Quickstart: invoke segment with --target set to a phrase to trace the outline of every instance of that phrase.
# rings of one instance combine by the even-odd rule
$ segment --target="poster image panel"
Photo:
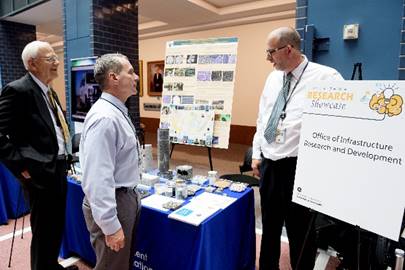
[[[162,107],[162,113],[170,116],[169,134],[171,142],[177,143],[211,147],[213,138],[214,116],[214,111],[211,106],[203,105],[171,105]]]

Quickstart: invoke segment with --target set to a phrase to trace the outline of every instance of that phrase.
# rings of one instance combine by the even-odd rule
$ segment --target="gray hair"
[[[101,57],[97,59],[94,68],[94,75],[96,82],[101,86],[99,87],[103,90],[105,88],[106,84],[107,77],[109,72],[113,72],[117,74],[121,72],[123,68],[122,61],[120,60],[124,59],[128,60],[128,59],[125,55],[117,53],[113,53],[115,54],[105,54],[101,56]]]
[[[25,69],[28,70],[29,66],[28,64],[29,60],[37,57],[38,53],[38,51],[42,48],[46,48],[50,47],[51,49],[51,45],[47,42],[41,41],[33,41],[29,43],[28,43],[23,50],[21,56]]]
[[[288,45],[288,44],[292,45],[295,49],[300,50],[301,46],[301,39],[299,33],[294,29],[290,27],[281,27],[276,29],[269,34],[269,39],[272,38],[277,38],[280,45],[281,46]]]

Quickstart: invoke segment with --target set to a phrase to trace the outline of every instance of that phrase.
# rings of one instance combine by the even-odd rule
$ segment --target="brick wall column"
[[[64,28],[65,50],[65,62],[67,109],[70,117],[71,113],[70,102],[71,96],[70,59],[75,58],[94,56],[100,56],[106,53],[113,53],[117,52],[126,55],[138,74],[138,9],[137,0],[130,1],[126,0],[64,0]],[[127,102],[131,118],[136,128],[139,129],[140,116],[139,115],[139,94],[130,98]]]
[[[130,1],[126,0],[92,0],[90,7],[92,14],[92,19],[90,23],[91,50],[95,56],[99,56],[108,53],[118,52],[126,55],[138,75],[139,71],[138,61],[139,57],[138,52],[138,9],[137,0]],[[140,121],[139,102],[139,93],[129,98],[126,104],[129,110],[130,117],[133,122],[135,127],[139,130]]]
[[[8,83],[17,79],[23,76],[26,72],[22,61],[21,56],[22,51],[27,44],[32,41],[36,40],[36,28],[35,26],[12,22],[6,21],[0,21],[0,73],[1,83],[3,87]]]
[[[399,58],[400,58],[398,70],[398,79],[401,80],[405,80],[405,0],[403,2],[402,16],[401,19],[401,26],[402,24],[401,33],[400,49]]]

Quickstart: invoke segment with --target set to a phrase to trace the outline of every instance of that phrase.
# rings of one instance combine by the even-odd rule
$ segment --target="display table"
[[[28,203],[25,203],[23,191],[20,192],[20,185],[18,181],[12,174],[4,165],[0,163],[0,225],[7,224],[8,220],[16,218],[21,216],[29,212],[29,208]],[[17,212],[17,206],[19,200],[19,208]]]
[[[168,213],[145,207],[142,207],[139,225],[137,231],[135,260],[133,269],[176,270],[180,269],[219,270],[255,269],[255,247],[254,192],[249,187],[244,193],[225,192],[229,195],[238,199],[228,207],[216,213],[206,220],[198,227],[167,218]],[[84,195],[80,185],[70,178],[68,182],[67,217],[64,238],[61,250],[61,256],[65,258],[75,254],[91,264],[95,264],[95,256],[89,240],[89,234],[86,228],[81,206]]]

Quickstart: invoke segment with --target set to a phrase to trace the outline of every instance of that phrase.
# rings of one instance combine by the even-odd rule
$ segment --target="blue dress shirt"
[[[129,119],[127,109],[124,104],[117,98],[109,93],[103,92],[100,98],[92,107],[88,113],[85,120],[80,145],[80,161],[83,173],[82,180],[82,187],[91,209],[93,217],[96,223],[101,229],[105,235],[110,235],[118,231],[122,227],[117,216],[115,193],[115,189],[121,187],[135,187],[139,182],[140,175],[139,168],[139,143],[136,136],[135,131]]]

